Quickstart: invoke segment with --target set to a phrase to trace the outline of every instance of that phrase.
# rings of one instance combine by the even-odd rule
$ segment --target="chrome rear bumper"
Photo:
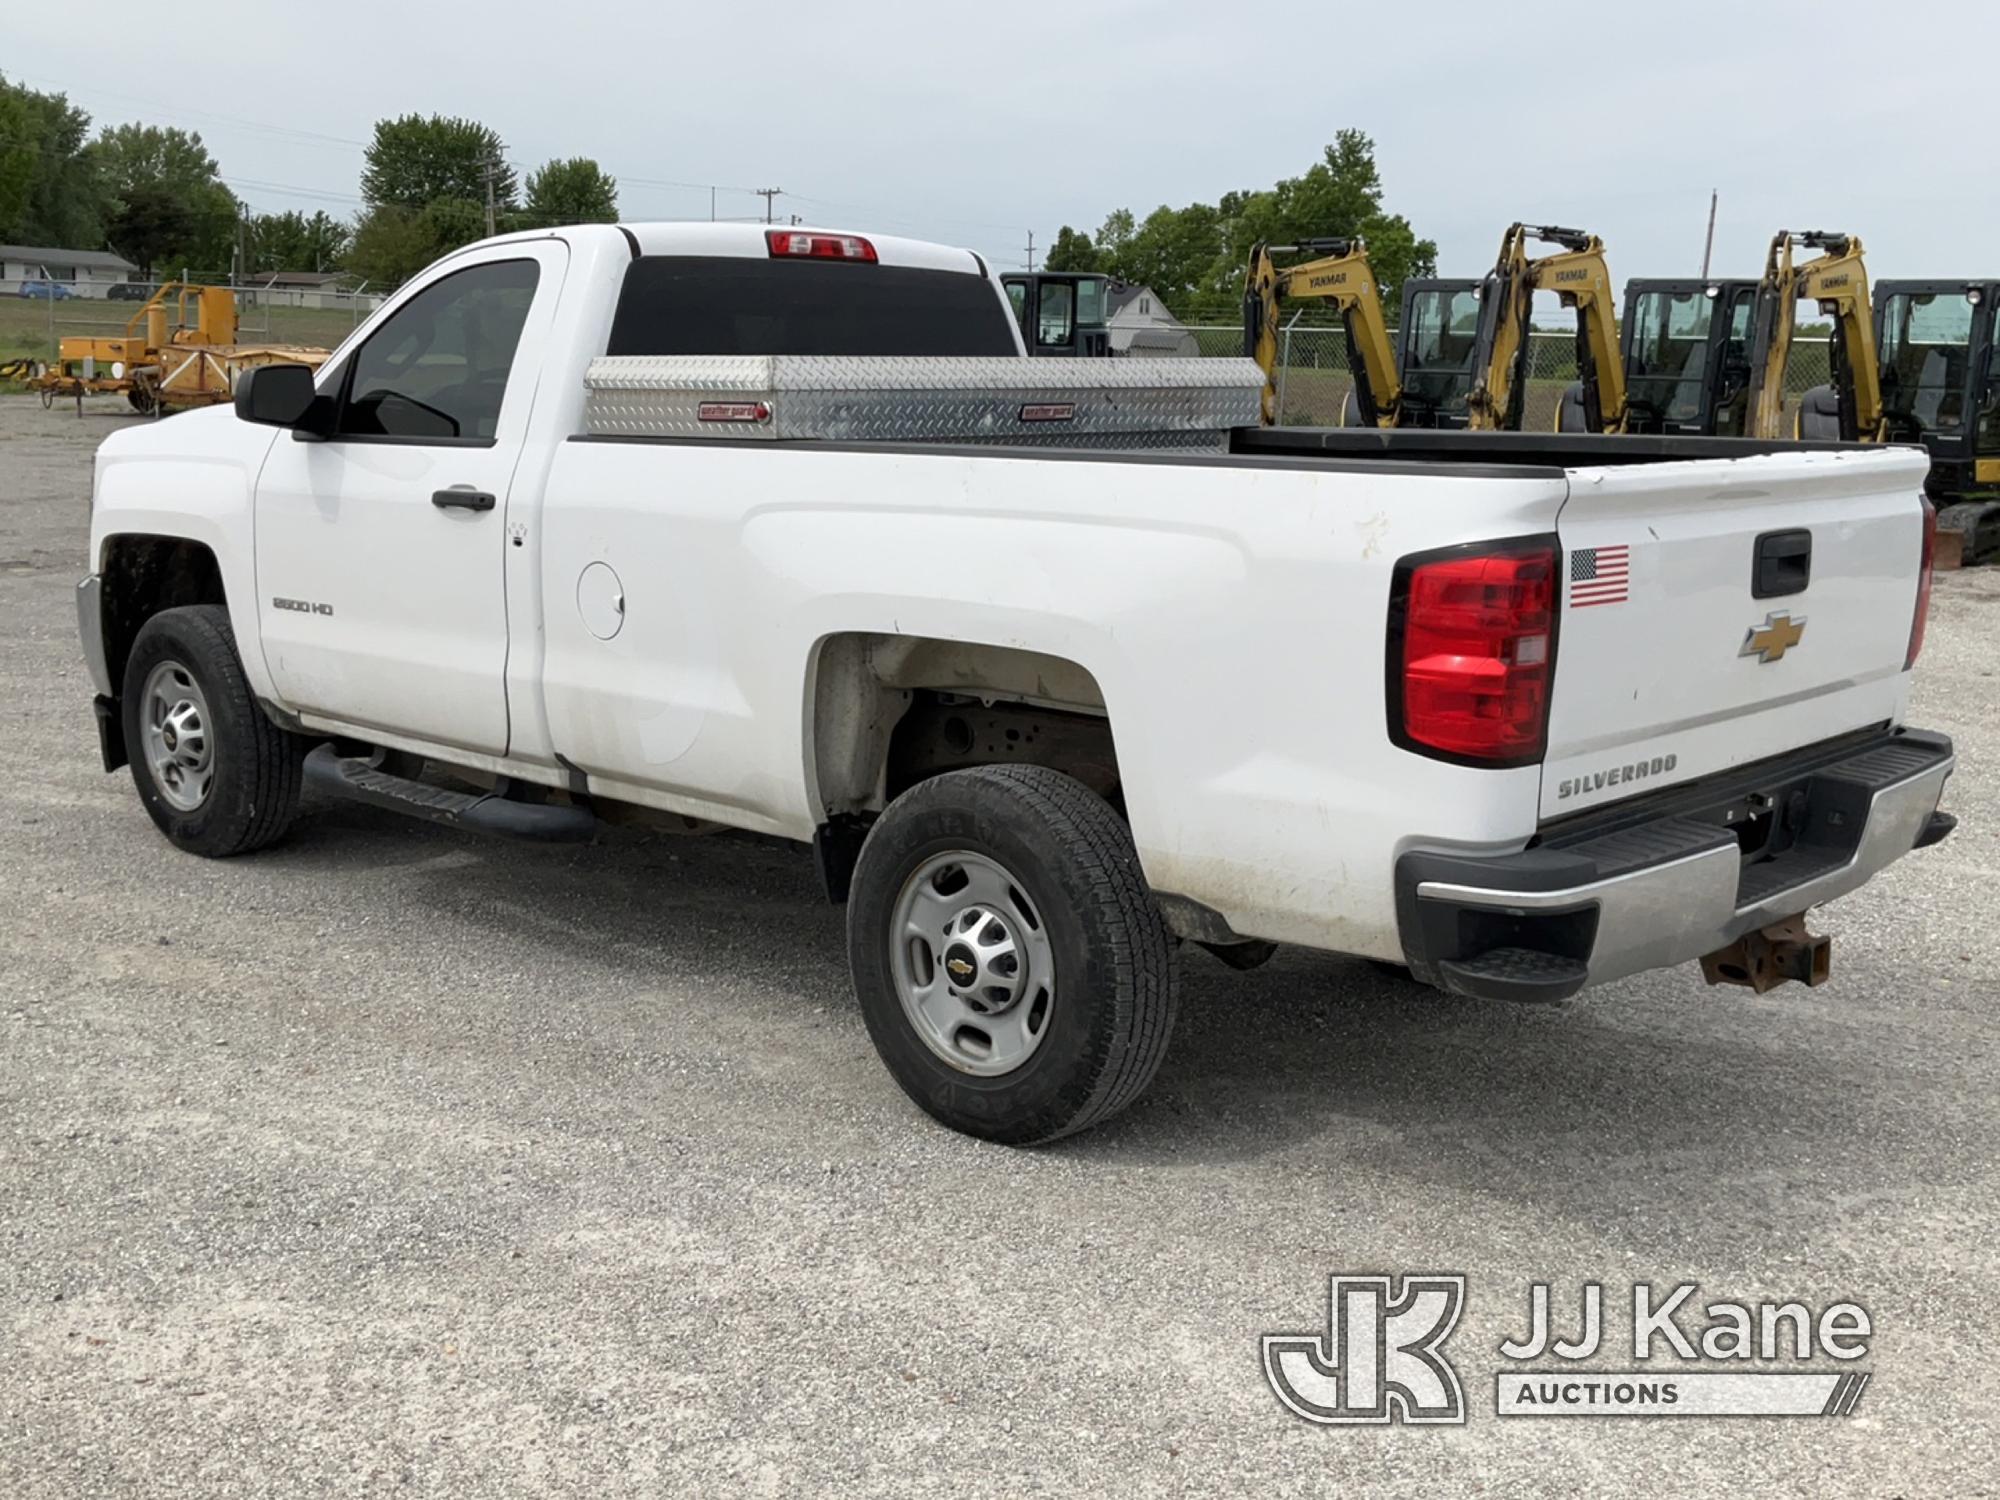
[[[1650,798],[1650,817],[1623,808],[1517,854],[1484,857],[1412,852],[1399,863],[1399,912],[1406,955],[1418,976],[1460,993],[1556,1000],[1592,984],[1700,958],[1744,935],[1851,891],[1903,855],[1950,832],[1952,820],[1936,811],[1941,791],[1956,762],[1948,737],[1904,730],[1855,745],[1817,748],[1718,780],[1711,789],[1677,788]],[[1741,809],[1768,808],[1769,836],[1755,857],[1744,854]]]

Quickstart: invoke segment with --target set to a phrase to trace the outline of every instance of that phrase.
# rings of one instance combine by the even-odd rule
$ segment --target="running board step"
[[[493,793],[469,793],[440,788],[383,771],[362,758],[338,756],[331,745],[322,745],[307,756],[303,766],[306,784],[332,796],[384,808],[448,826],[537,842],[588,842],[594,835],[597,820],[589,809],[574,805],[522,802]]]
[[[1527,1003],[1547,1003],[1567,999],[1583,988],[1588,976],[1587,964],[1577,959],[1518,947],[1494,949],[1469,959],[1441,961],[1438,966],[1447,989],[1476,998],[1512,1000]]]

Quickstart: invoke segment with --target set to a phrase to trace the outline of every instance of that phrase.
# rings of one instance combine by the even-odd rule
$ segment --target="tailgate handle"
[[[493,510],[497,502],[493,494],[465,486],[455,486],[435,491],[431,498],[433,505],[441,509],[462,509],[481,512]]]
[[[1812,538],[1809,530],[1801,528],[1762,534],[1756,540],[1752,598],[1761,599],[1787,596],[1805,592],[1810,580]]]

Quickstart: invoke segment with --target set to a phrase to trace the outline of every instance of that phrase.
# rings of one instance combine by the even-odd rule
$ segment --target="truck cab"
[[[1029,354],[1039,357],[1107,357],[1111,354],[1108,309],[1109,276],[1099,273],[1044,272],[1005,273],[1001,278]]]

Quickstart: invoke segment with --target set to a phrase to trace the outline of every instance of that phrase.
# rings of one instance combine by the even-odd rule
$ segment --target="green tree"
[[[1418,237],[1406,217],[1386,212],[1372,138],[1360,130],[1344,129],[1304,173],[1262,190],[1231,190],[1213,204],[1193,203],[1177,210],[1162,205],[1139,223],[1128,209],[1108,214],[1094,241],[1095,269],[1150,287],[1182,318],[1235,318],[1249,249],[1259,241],[1288,244],[1319,237],[1364,238],[1387,305],[1393,309],[1404,279],[1436,273],[1436,243]]]
[[[1109,270],[1122,256],[1133,238],[1136,227],[1134,217],[1128,209],[1118,209],[1110,213],[1100,226],[1096,239],[1096,247],[1103,264],[1101,268]]]
[[[1053,272],[1095,272],[1103,269],[1101,256],[1088,235],[1075,230],[1070,226],[1064,225],[1059,230],[1044,260],[1043,269]]]
[[[578,223],[613,223],[618,217],[616,182],[591,158],[581,157],[550,161],[527,177],[525,210],[520,216],[529,228]]]
[[[357,224],[344,261],[345,269],[380,290],[397,286],[441,256],[484,236],[484,204],[444,197],[415,210],[396,205],[381,205],[365,213]]]
[[[0,78],[0,241],[92,250],[103,243],[104,219],[110,205],[96,166],[85,150],[91,118],[60,94],[44,94]]]
[[[493,129],[467,118],[410,115],[377,121],[371,144],[366,148],[361,182],[362,194],[371,208],[389,205],[420,212],[439,199],[455,199],[484,205],[487,193],[487,172],[492,171],[493,202],[503,211],[517,207],[517,176],[505,160],[505,145]]]
[[[1228,268],[1237,283],[1251,247],[1255,242],[1294,243],[1319,236],[1364,239],[1386,304],[1393,308],[1405,278],[1436,274],[1436,242],[1418,238],[1406,217],[1387,213],[1382,206],[1383,188],[1371,138],[1359,129],[1342,129],[1322,152],[1322,159],[1298,177],[1282,180],[1269,190],[1241,196],[1227,248]]]
[[[1195,203],[1178,210],[1163,206],[1149,214],[1105,268],[1120,279],[1152,288],[1171,308],[1188,306],[1209,290],[1209,274],[1223,254],[1227,228],[1216,205]]]
[[[297,210],[260,216],[251,223],[252,264],[259,272],[330,270],[340,263],[346,254],[353,235],[349,227],[322,210],[308,217]]]
[[[122,254],[137,264],[145,281],[155,279],[155,265],[170,264],[175,252],[191,243],[196,231],[195,216],[183,195],[158,183],[143,183],[128,191],[107,224],[107,236]]]
[[[223,276],[234,266],[242,206],[220,179],[217,164],[197,134],[178,129],[128,123],[103,130],[88,150],[114,206],[105,228],[115,250],[150,270],[157,263],[176,270],[184,266],[206,276]],[[116,230],[119,225],[135,226],[148,235],[144,249],[123,243]],[[179,213],[167,212],[165,204],[170,197],[179,204]]]

